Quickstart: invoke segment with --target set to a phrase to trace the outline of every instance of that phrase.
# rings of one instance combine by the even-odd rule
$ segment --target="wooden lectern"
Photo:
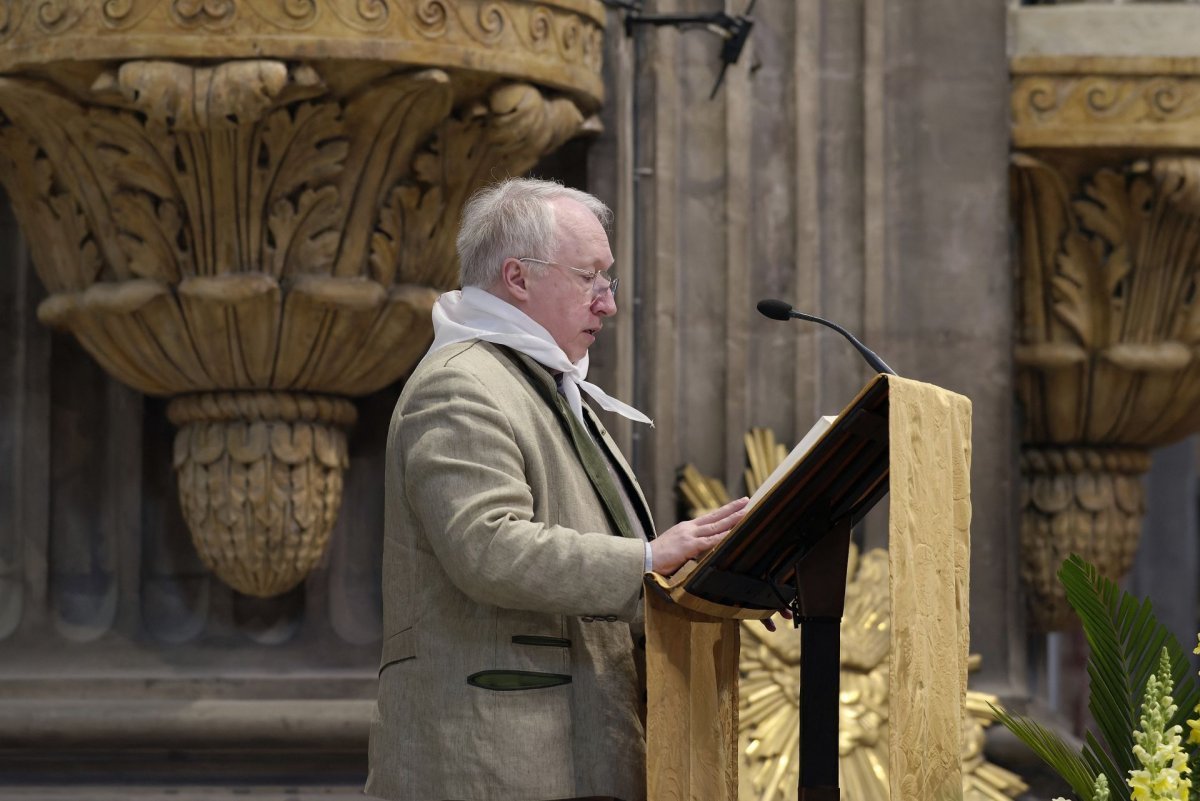
[[[801,630],[799,755],[799,801],[838,801],[838,744],[840,631],[851,530],[890,489],[893,386],[909,394],[903,435],[916,444],[927,434],[932,440],[915,447],[962,454],[964,431],[969,462],[969,401],[934,387],[881,374],[868,383],[805,455],[769,488],[726,539],[697,562],[687,564],[671,578],[648,575],[646,612],[648,701],[647,740],[648,798],[658,801],[735,801],[737,797],[737,691],[740,619],[766,618],[781,608],[790,608]],[[932,497],[945,496],[945,509],[962,499],[952,480],[932,488]],[[950,604],[965,603],[965,565],[959,566]],[[932,420],[939,413],[964,416],[967,424],[952,426]],[[962,688],[965,693],[965,641],[961,653]],[[917,463],[946,461],[919,453]],[[924,433],[920,426],[933,421],[934,429]],[[903,498],[918,497],[904,488]],[[961,554],[950,555],[952,568]]]

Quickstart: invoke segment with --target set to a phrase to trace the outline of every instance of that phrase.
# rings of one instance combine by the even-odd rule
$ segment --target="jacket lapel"
[[[529,379],[532,386],[555,413],[571,440],[575,450],[615,529],[624,537],[635,537],[634,533],[611,474],[603,461],[605,457],[572,412],[564,397],[558,392],[553,377],[546,368],[523,354],[502,346],[495,347],[510,357]]]
[[[583,407],[584,415],[588,420],[598,440],[611,462],[623,476],[626,486],[631,492],[631,500],[641,520],[643,530],[645,531],[648,539],[652,540],[657,536],[649,506],[631,468],[624,458],[616,444],[600,421],[598,415],[585,403]]]

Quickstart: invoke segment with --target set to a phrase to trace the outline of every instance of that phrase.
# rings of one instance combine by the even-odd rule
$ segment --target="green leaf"
[[[1092,801],[1095,773],[1081,757],[1056,734],[1030,718],[1010,715],[999,707],[989,704],[997,720],[1008,729],[1069,784],[1080,801]]]
[[[1073,554],[1062,566],[1058,574],[1066,590],[1067,600],[1080,618],[1089,645],[1088,672],[1090,683],[1089,709],[1099,731],[1099,738],[1088,732],[1083,756],[1092,771],[1108,775],[1113,801],[1129,801],[1130,791],[1126,782],[1130,770],[1140,767],[1132,751],[1134,730],[1138,725],[1138,713],[1148,678],[1156,669],[1161,648],[1166,647],[1170,656],[1176,690],[1173,694],[1180,708],[1173,723],[1182,723],[1200,698],[1200,687],[1191,675],[1187,657],[1177,639],[1156,620],[1150,600],[1139,601],[1099,574],[1098,569]]]

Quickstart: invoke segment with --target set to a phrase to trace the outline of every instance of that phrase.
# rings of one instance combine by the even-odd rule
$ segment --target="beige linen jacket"
[[[595,444],[569,410],[546,369],[519,353],[473,340],[448,346],[426,356],[407,382],[394,411],[388,436],[383,567],[384,635],[377,704],[371,727],[368,793],[397,801],[529,801],[594,796],[643,801],[645,792],[642,696],[629,621],[639,616],[645,545],[635,536]],[[585,410],[593,432],[621,473],[647,532],[654,531],[647,508],[628,466],[590,409]]]

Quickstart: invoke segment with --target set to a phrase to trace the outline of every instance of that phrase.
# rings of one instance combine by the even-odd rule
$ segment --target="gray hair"
[[[460,266],[460,282],[462,286],[491,287],[499,280],[504,259],[525,257],[549,259],[558,244],[553,201],[564,198],[574,200],[586,207],[606,229],[612,218],[612,213],[604,203],[594,196],[553,181],[517,178],[506,180],[484,188],[474,194],[464,207],[456,243]]]

